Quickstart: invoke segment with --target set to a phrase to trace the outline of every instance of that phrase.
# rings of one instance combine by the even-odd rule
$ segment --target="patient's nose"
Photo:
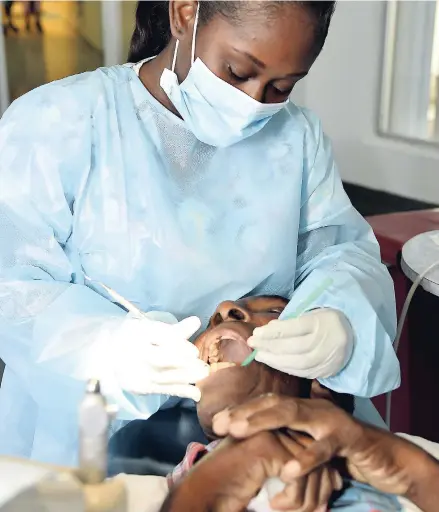
[[[215,312],[212,322],[214,325],[218,325],[221,323],[229,321],[237,321],[250,322],[250,315],[248,311],[243,307],[236,303],[232,301],[225,301],[220,303]]]

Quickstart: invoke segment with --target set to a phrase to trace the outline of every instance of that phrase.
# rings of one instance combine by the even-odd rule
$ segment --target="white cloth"
[[[248,512],[274,512],[269,503],[269,502],[273,497],[284,489],[285,485],[279,478],[271,478],[266,481],[264,485],[256,497],[251,500],[248,506]]]
[[[50,476],[52,472],[51,470],[42,466],[31,464],[26,464],[18,460],[0,459],[0,507],[11,500],[26,489],[36,485],[41,481]]]
[[[60,495],[62,499],[62,512],[86,512],[86,498],[83,491],[83,485],[69,469],[62,470],[59,468],[44,466],[37,463],[18,459],[12,459],[0,457],[0,511],[21,511],[25,512],[36,511],[57,512],[60,508]]]

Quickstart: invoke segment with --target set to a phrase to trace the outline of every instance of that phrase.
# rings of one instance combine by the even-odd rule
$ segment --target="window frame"
[[[422,1],[402,2],[398,0],[389,0],[386,5],[384,29],[381,87],[378,118],[378,134],[383,137],[437,146],[439,141],[428,137],[427,113],[430,101],[431,64],[435,23],[436,1]]]

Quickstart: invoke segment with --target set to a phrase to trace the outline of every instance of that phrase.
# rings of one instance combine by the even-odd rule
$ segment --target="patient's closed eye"
[[[268,313],[276,314],[280,315],[284,310],[284,307],[278,307],[276,308],[270,308],[272,309],[268,310]]]

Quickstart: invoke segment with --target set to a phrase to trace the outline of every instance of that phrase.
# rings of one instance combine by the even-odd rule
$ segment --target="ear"
[[[330,390],[321,385],[317,380],[313,380],[311,386],[310,398],[315,399],[325,399],[335,403],[334,397]]]
[[[198,2],[196,1],[169,0],[169,9],[170,25],[172,36],[176,39],[183,40],[192,36],[198,4]]]

